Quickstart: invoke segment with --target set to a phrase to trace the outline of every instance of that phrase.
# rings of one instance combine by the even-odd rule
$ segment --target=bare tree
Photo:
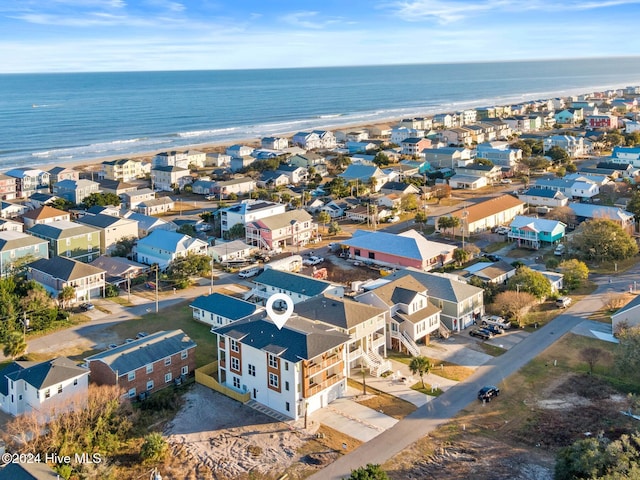
[[[606,357],[608,353],[596,347],[586,347],[581,350],[580,353],[581,358],[588,364],[589,368],[589,374],[593,374],[594,369],[597,363],[602,360]]]
[[[496,313],[510,316],[517,322],[519,326],[523,326],[522,322],[528,311],[538,302],[535,296],[527,292],[505,291],[496,295],[494,302],[492,305],[492,310]]]

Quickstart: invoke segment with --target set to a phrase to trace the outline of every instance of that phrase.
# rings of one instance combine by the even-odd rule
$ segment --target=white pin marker
[[[287,295],[283,293],[278,293],[273,295],[267,300],[266,305],[266,311],[268,315],[278,328],[281,329],[285,324],[291,316],[293,312],[294,306],[293,300]],[[282,313],[277,313],[273,310],[273,306],[276,301],[284,301],[286,304],[286,310]]]

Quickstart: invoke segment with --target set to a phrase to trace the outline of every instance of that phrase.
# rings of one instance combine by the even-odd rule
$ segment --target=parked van
[[[565,245],[563,244],[558,244],[555,249],[554,251],[554,255],[559,256],[563,255],[565,251]]]
[[[570,297],[562,296],[564,297],[559,297],[556,301],[556,307],[559,308],[566,308],[571,305],[572,301]]]
[[[262,269],[261,267],[257,266],[253,266],[240,270],[238,274],[240,278],[249,278],[254,276],[260,273]]]

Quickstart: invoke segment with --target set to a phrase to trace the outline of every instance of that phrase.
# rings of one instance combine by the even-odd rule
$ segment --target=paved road
[[[604,298],[611,290],[619,292],[629,288],[640,272],[640,264],[626,272],[612,277],[612,284],[608,283],[609,277],[599,277],[593,278],[599,286],[594,294],[575,304],[563,314],[559,316],[501,356],[495,357],[483,366],[479,367],[471,377],[451,388],[435,399],[406,417],[396,425],[325,468],[309,478],[315,480],[342,479],[349,476],[351,471],[369,463],[382,464],[389,459],[452,418],[470,403],[476,400],[477,391],[485,384],[498,384],[514,373],[591,315],[603,305]],[[508,394],[508,383],[503,388]]]

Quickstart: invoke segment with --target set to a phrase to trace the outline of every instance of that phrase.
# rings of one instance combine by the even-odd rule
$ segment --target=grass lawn
[[[637,255],[628,259],[622,260],[615,262],[612,261],[599,264],[591,263],[587,263],[588,268],[589,266],[590,273],[601,274],[613,274],[625,271],[637,264],[640,258]]]
[[[485,246],[482,250],[487,253],[493,253],[499,250],[500,250],[506,246],[506,242],[494,242]]]
[[[437,359],[427,357],[431,363],[432,367],[429,373],[445,378],[456,381],[461,381],[469,377],[474,373],[473,369]],[[388,351],[388,358],[401,362],[407,365],[410,364],[412,357],[395,351]]]
[[[503,354],[507,351],[506,349],[483,342],[479,342],[477,345],[482,349],[484,353],[490,355],[494,357],[499,356]]]
[[[441,389],[435,388],[431,385],[425,382],[424,389],[421,381],[420,381],[411,386],[411,389],[418,391],[424,394],[436,397],[444,393]]]
[[[366,385],[367,397],[362,399],[356,399],[356,402],[373,409],[377,411],[381,411],[385,414],[400,420],[417,409],[411,403],[389,394]],[[363,384],[350,378],[347,381],[349,386],[363,392]]]
[[[121,338],[135,338],[137,333],[143,331],[151,333],[163,330],[181,329],[191,337],[197,344],[196,353],[196,363],[197,367],[213,362],[217,359],[216,335],[210,333],[210,326],[195,321],[192,317],[192,311],[188,306],[189,301],[164,309],[158,313],[149,313],[138,319],[119,323],[109,328],[108,331],[114,332]]]

